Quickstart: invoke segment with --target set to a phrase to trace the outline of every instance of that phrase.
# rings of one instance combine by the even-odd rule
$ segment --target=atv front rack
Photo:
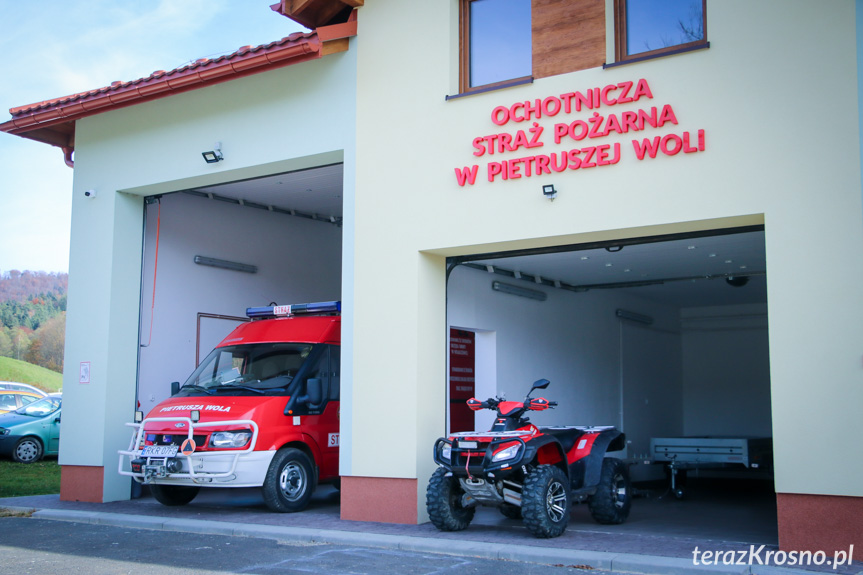
[[[433,458],[437,464],[454,471],[463,469],[469,477],[473,475],[492,475],[496,471],[507,469],[520,464],[526,451],[526,444],[523,437],[529,436],[532,432],[516,431],[490,433],[486,432],[466,432],[454,434],[451,439],[447,438],[439,438],[436,442],[433,449]],[[498,461],[494,461],[494,456],[504,444],[517,444],[518,448],[512,456]],[[447,445],[450,455],[449,459],[444,456]],[[471,462],[475,459],[476,463]]]

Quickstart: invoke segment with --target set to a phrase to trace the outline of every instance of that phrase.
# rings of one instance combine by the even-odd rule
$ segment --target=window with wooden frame
[[[460,27],[460,93],[466,93],[481,88],[493,87],[531,76],[532,64],[531,0],[461,0]]]
[[[615,0],[615,37],[616,62],[623,62],[659,56],[707,47],[707,31],[706,0]]]

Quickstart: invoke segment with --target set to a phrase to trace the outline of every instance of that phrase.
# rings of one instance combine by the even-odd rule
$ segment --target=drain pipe
[[[64,154],[64,159],[67,166],[74,169],[74,161],[72,157],[74,152],[74,148],[70,147],[63,147],[62,150]]]

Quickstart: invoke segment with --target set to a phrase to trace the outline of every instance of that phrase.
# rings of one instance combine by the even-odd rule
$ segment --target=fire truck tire
[[[282,448],[276,454],[272,460],[266,475],[262,489],[263,498],[267,506],[273,511],[284,513],[297,512],[302,510],[308,505],[315,488],[315,476],[310,458],[301,450],[294,448]]]
[[[632,496],[632,491],[628,468],[621,460],[613,458],[604,458],[602,466],[600,480],[596,493],[587,500],[590,512],[595,521],[601,524],[619,524],[624,522],[628,517],[630,511]]]
[[[200,490],[200,486],[188,486],[164,485],[150,484],[149,488],[155,499],[164,506],[181,506],[190,503],[196,496]]]
[[[32,437],[22,437],[15,445],[12,452],[12,457],[15,462],[28,464],[33,463],[41,459],[43,454],[42,444],[38,438]]]
[[[522,505],[521,510],[524,523],[528,530],[535,536],[539,538],[550,538],[560,536],[566,529],[570,515],[570,492],[567,478],[564,473],[559,467],[552,465],[541,465],[526,477],[522,491]]]
[[[428,482],[426,500],[429,517],[434,526],[442,531],[458,531],[466,529],[474,518],[475,508],[462,506],[461,501],[464,493],[456,478],[444,476],[448,472],[442,467],[436,470]]]
[[[522,520],[522,512],[520,507],[515,505],[509,504],[503,504],[498,508],[501,514],[505,517],[509,519]]]

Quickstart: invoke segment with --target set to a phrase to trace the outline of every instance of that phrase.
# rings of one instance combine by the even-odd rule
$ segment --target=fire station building
[[[310,31],[146,77],[14,109],[1,130],[58,147],[74,172],[62,449],[62,499],[104,502],[130,498],[130,479],[117,473],[117,452],[129,444],[127,423],[138,405],[145,412],[170,395],[170,381],[182,381],[252,306],[335,300],[343,303],[340,433],[341,518],[413,524],[426,521],[425,488],[434,467],[430,446],[447,431],[488,424],[465,416],[462,399],[504,392],[517,399],[540,377],[553,382],[544,394],[561,406],[533,417],[540,424],[617,425],[627,434],[627,460],[650,460],[652,437],[771,437],[775,520],[782,549],[847,549],[863,531],[863,298],[863,205],[861,201],[860,67],[863,2],[848,0],[696,0],[660,3],[607,0],[306,0],[272,7]],[[638,466],[632,479],[653,479],[663,466]],[[229,266],[201,265],[209,257]]]

